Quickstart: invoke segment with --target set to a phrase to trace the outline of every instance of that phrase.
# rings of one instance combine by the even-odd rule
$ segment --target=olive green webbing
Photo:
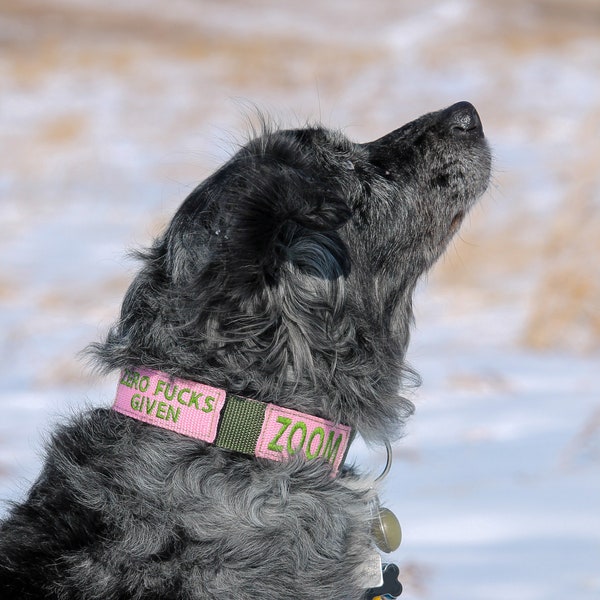
[[[262,402],[232,395],[227,397],[227,402],[224,408],[215,444],[222,448],[248,454],[254,454],[257,442],[261,432],[265,416],[266,404]]]

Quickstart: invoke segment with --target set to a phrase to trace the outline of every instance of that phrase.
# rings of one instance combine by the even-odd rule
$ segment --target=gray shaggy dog
[[[103,371],[145,368],[226,390],[227,394],[262,401],[348,426],[373,444],[396,439],[414,406],[399,394],[412,373],[404,362],[412,316],[411,297],[418,279],[444,251],[467,212],[488,185],[491,159],[477,112],[468,102],[420,117],[372,143],[358,144],[324,127],[262,132],[189,195],[161,237],[141,257],[142,267],[125,296],[119,321],[93,351]],[[309,461],[301,451],[282,461],[253,457],[137,420],[110,409],[94,409],[55,431],[42,472],[23,503],[14,506],[0,527],[0,597],[4,600],[151,600],[362,599],[365,594],[363,565],[374,548],[370,525],[373,481],[347,466],[335,477],[327,457]]]

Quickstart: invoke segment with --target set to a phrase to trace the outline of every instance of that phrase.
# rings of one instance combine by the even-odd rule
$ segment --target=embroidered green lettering
[[[213,411],[214,410],[213,403],[215,402],[215,398],[211,396],[207,396],[205,399],[205,406],[200,410],[205,413],[209,413]]]
[[[287,449],[290,456],[296,453],[301,450],[304,444],[306,438],[307,430],[306,425],[303,421],[299,421],[295,423],[290,432],[287,441]],[[300,443],[294,447],[293,445],[293,440],[295,433],[300,430],[301,432],[301,436]]]
[[[128,371],[124,371],[123,374],[123,376],[120,382],[121,385],[124,385],[128,387],[131,387],[128,382],[129,380],[130,372]]]
[[[318,456],[322,448],[325,436],[324,430],[320,427],[316,427],[311,433],[308,439],[306,448],[305,453],[307,460],[312,460]],[[314,439],[318,434],[319,440],[318,445],[314,451],[312,448]]]
[[[165,399],[169,400],[170,402],[174,397],[175,393],[177,392],[178,386],[174,384],[170,384],[168,385],[167,385],[166,389],[163,395],[164,395]]]
[[[130,403],[132,409],[136,410],[141,412],[143,403],[143,399],[140,394],[135,393],[131,398]]]
[[[139,390],[139,389],[138,385],[140,376],[139,372],[133,372],[132,376],[131,383],[130,387],[134,387],[134,388]]]
[[[163,391],[165,386],[165,382],[164,381],[159,379],[157,382],[156,387],[153,394],[155,397],[158,393]]]
[[[152,414],[152,413],[157,402],[156,399],[152,399],[150,403],[150,398],[146,397],[144,397],[146,404],[145,410],[148,415]]]
[[[322,456],[326,458],[327,461],[331,462],[335,462],[336,457],[340,447],[343,435],[341,432],[333,444],[333,438],[336,432],[332,430],[329,434]]]
[[[121,384],[131,388],[139,389],[137,385],[140,375],[138,372],[125,370],[122,379],[120,382]]]
[[[189,388],[185,388],[178,391],[177,400],[181,405],[188,406],[188,402],[187,402],[183,399],[183,395],[186,393],[188,394],[192,392]]]
[[[166,402],[160,401],[158,405],[156,412],[156,417],[165,420],[166,415],[167,407],[168,406]]]
[[[282,452],[283,447],[277,443],[292,422],[293,421],[289,418],[281,416],[278,416],[277,420],[282,426],[278,433],[276,435],[268,444],[267,448],[272,451],[277,452]]]
[[[189,402],[188,401],[188,406],[192,406],[192,403],[198,411],[199,408],[198,401],[199,397],[203,395],[201,392],[191,392],[191,396]]]
[[[146,392],[150,384],[150,380],[148,376],[143,376],[139,379],[139,383],[137,389],[142,392]]]
[[[174,422],[177,422],[180,414],[180,407],[176,408],[170,405],[167,407],[167,411],[166,415],[165,420],[169,421],[170,420]]]

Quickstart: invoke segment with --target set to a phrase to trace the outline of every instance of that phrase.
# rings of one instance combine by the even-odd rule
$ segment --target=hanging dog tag
[[[371,506],[372,517],[371,522],[371,533],[374,539],[376,545],[382,552],[389,553],[395,551],[400,545],[402,538],[402,531],[398,519],[392,511],[380,505],[379,497],[376,494]],[[392,461],[392,447],[387,441],[385,445],[387,457],[385,467],[382,473],[375,479],[375,483],[380,483],[387,475],[391,469]]]
[[[400,524],[394,513],[390,510],[384,507],[377,505],[371,525],[371,530],[375,543],[380,550],[386,553],[394,552],[400,546],[402,538],[402,533]]]
[[[384,584],[382,562],[380,555],[376,552],[372,550],[368,555],[365,561],[361,566],[360,571],[361,584],[366,588],[378,588]]]

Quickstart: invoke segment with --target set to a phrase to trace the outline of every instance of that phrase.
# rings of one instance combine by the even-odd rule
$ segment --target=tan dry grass
[[[77,387],[82,387],[86,385],[95,386],[99,384],[102,380],[102,376],[92,372],[88,366],[85,357],[81,356],[77,357],[57,357],[51,362],[44,365],[44,368],[36,372],[36,377],[34,381],[34,386],[39,389],[54,388],[59,387],[63,389],[70,386]],[[81,344],[78,346],[82,349],[90,342],[81,338]]]
[[[499,225],[488,222],[484,208],[475,212],[471,224],[435,271],[434,281],[446,288],[468,288],[485,297],[485,301],[510,302],[528,305],[521,341],[525,346],[539,350],[554,349],[594,351],[600,348],[600,167],[600,110],[592,114],[567,116],[577,119],[576,127],[566,135],[564,157],[558,151],[554,164],[545,165],[557,176],[557,191],[564,195],[560,206],[540,219],[537,213],[527,214],[528,199],[522,197],[521,185],[528,174],[516,172],[499,174],[502,199],[514,207],[514,214]],[[468,47],[478,46],[483,54],[489,53],[490,67],[494,69],[488,102],[483,103],[489,113],[484,118],[498,129],[517,128],[526,133],[533,145],[542,143],[554,126],[550,114],[528,111],[514,112],[514,105],[508,102],[509,111],[499,99],[510,98],[514,91],[515,80],[510,68],[529,55],[550,56],[563,51],[567,53],[581,41],[597,38],[600,27],[600,4],[594,0],[536,0],[526,3],[508,0],[503,11],[496,0],[481,0],[479,4],[487,15],[480,29],[468,37]],[[440,68],[450,60],[464,60],[468,53],[461,31],[452,32],[443,54],[432,48],[428,60]],[[488,198],[483,203],[497,200]]]
[[[72,142],[81,137],[86,128],[87,120],[84,115],[68,114],[55,117],[43,124],[39,133],[40,141],[54,146]]]
[[[9,302],[13,301],[19,297],[19,292],[20,290],[18,286],[15,282],[10,280],[4,276],[0,276],[0,302]]]
[[[537,349],[560,348],[573,350],[590,351],[600,349],[600,167],[600,141],[597,136],[600,129],[600,109],[582,121],[575,135],[580,155],[578,160],[565,166],[557,159],[556,170],[565,179],[565,194],[559,209],[553,217],[542,248],[543,263],[542,274],[534,292],[523,338],[524,344]]]
[[[314,87],[316,80],[328,89],[339,90],[350,77],[365,66],[375,62],[383,56],[382,51],[375,48],[350,47],[333,43],[316,43],[306,40],[280,35],[274,35],[266,38],[208,38],[180,41],[169,44],[168,50],[176,60],[182,60],[194,62],[209,58],[218,59],[221,63],[227,83],[241,88],[257,85],[263,82],[284,88],[304,82],[307,86]]]
[[[524,329],[520,341],[527,347],[539,350],[559,349],[588,352],[600,349],[600,177],[596,180],[584,177],[587,168],[588,175],[594,174],[596,169],[594,161],[600,157],[600,152],[593,152],[590,164],[579,163],[573,174],[574,184],[568,187],[559,209],[549,218],[539,221],[532,217],[525,218],[518,208],[519,197],[510,200],[515,206],[515,216],[502,226],[492,228],[486,221],[483,209],[474,216],[471,230],[467,229],[435,270],[432,280],[446,289],[468,289],[480,299],[480,305],[509,302],[527,303]]]
[[[554,221],[554,226],[548,237],[544,254],[545,267],[533,295],[523,338],[524,344],[537,349],[561,348],[588,351],[600,349],[600,198],[582,196],[566,202]],[[600,193],[600,184],[596,189],[596,193]]]
[[[108,278],[101,281],[91,289],[87,287],[60,287],[49,289],[37,298],[37,306],[41,311],[68,315],[76,310],[80,312],[94,311],[98,305],[97,298],[121,298],[131,281],[132,277],[124,274]]]
[[[327,87],[338,89],[359,69],[383,56],[382,49],[331,42],[317,42],[290,31],[280,30],[264,36],[246,36],[233,32],[203,29],[202,25],[178,20],[166,20],[150,12],[130,14],[103,10],[100,4],[91,7],[35,2],[19,2],[6,0],[0,10],[4,17],[34,28],[26,35],[4,41],[2,50],[11,55],[13,68],[11,76],[22,85],[34,85],[42,78],[62,67],[81,69],[102,69],[118,75],[139,72],[140,63],[151,64],[154,60],[196,63],[211,59],[219,62],[222,82],[241,88],[266,82],[284,88],[291,84],[298,85],[303,79],[311,87],[317,80]]]
[[[160,15],[115,13],[100,6],[57,5],[51,2],[4,0],[0,10],[4,18],[29,25],[25,35],[1,40],[0,50],[11,57],[13,83],[33,89],[40,81],[62,71],[107,71],[132,83],[139,72],[157,60],[192,66],[207,59],[218,60],[221,81],[243,90],[252,84],[286,87],[324,82],[330,91],[342,90],[360,69],[383,58],[379,45],[353,47],[333,42],[320,43],[286,32],[259,38],[203,30],[198,24],[162,20]],[[485,212],[474,215],[472,231],[467,232],[436,271],[435,279],[440,285],[475,289],[486,302],[507,301],[506,283],[530,271],[535,263],[543,262],[543,274],[532,288],[530,307],[522,342],[539,349],[565,345],[565,341],[583,349],[598,347],[600,341],[598,255],[600,234],[597,195],[600,183],[594,175],[600,155],[600,148],[588,137],[600,127],[598,121],[586,124],[589,163],[563,166],[564,175],[579,182],[569,188],[562,207],[550,228],[535,240],[527,236],[528,229],[541,225],[523,221],[521,214],[494,230],[484,224]],[[488,56],[495,71],[490,80],[489,120],[499,127],[517,124],[536,135],[534,124],[545,116],[530,113],[518,115],[504,109],[498,99],[511,94],[514,66],[526,54],[554,51],[586,36],[597,35],[600,18],[600,4],[594,0],[534,0],[530,2],[479,0],[477,24],[466,37],[461,26],[432,42],[423,58],[443,69],[446,64],[467,59],[474,51]],[[54,146],[76,141],[86,130],[85,115],[71,115],[49,119],[38,132],[40,140]],[[519,177],[504,181],[515,197],[510,200],[519,205]],[[49,310],[66,300],[48,296],[44,301]],[[189,126],[187,113],[180,117]]]

